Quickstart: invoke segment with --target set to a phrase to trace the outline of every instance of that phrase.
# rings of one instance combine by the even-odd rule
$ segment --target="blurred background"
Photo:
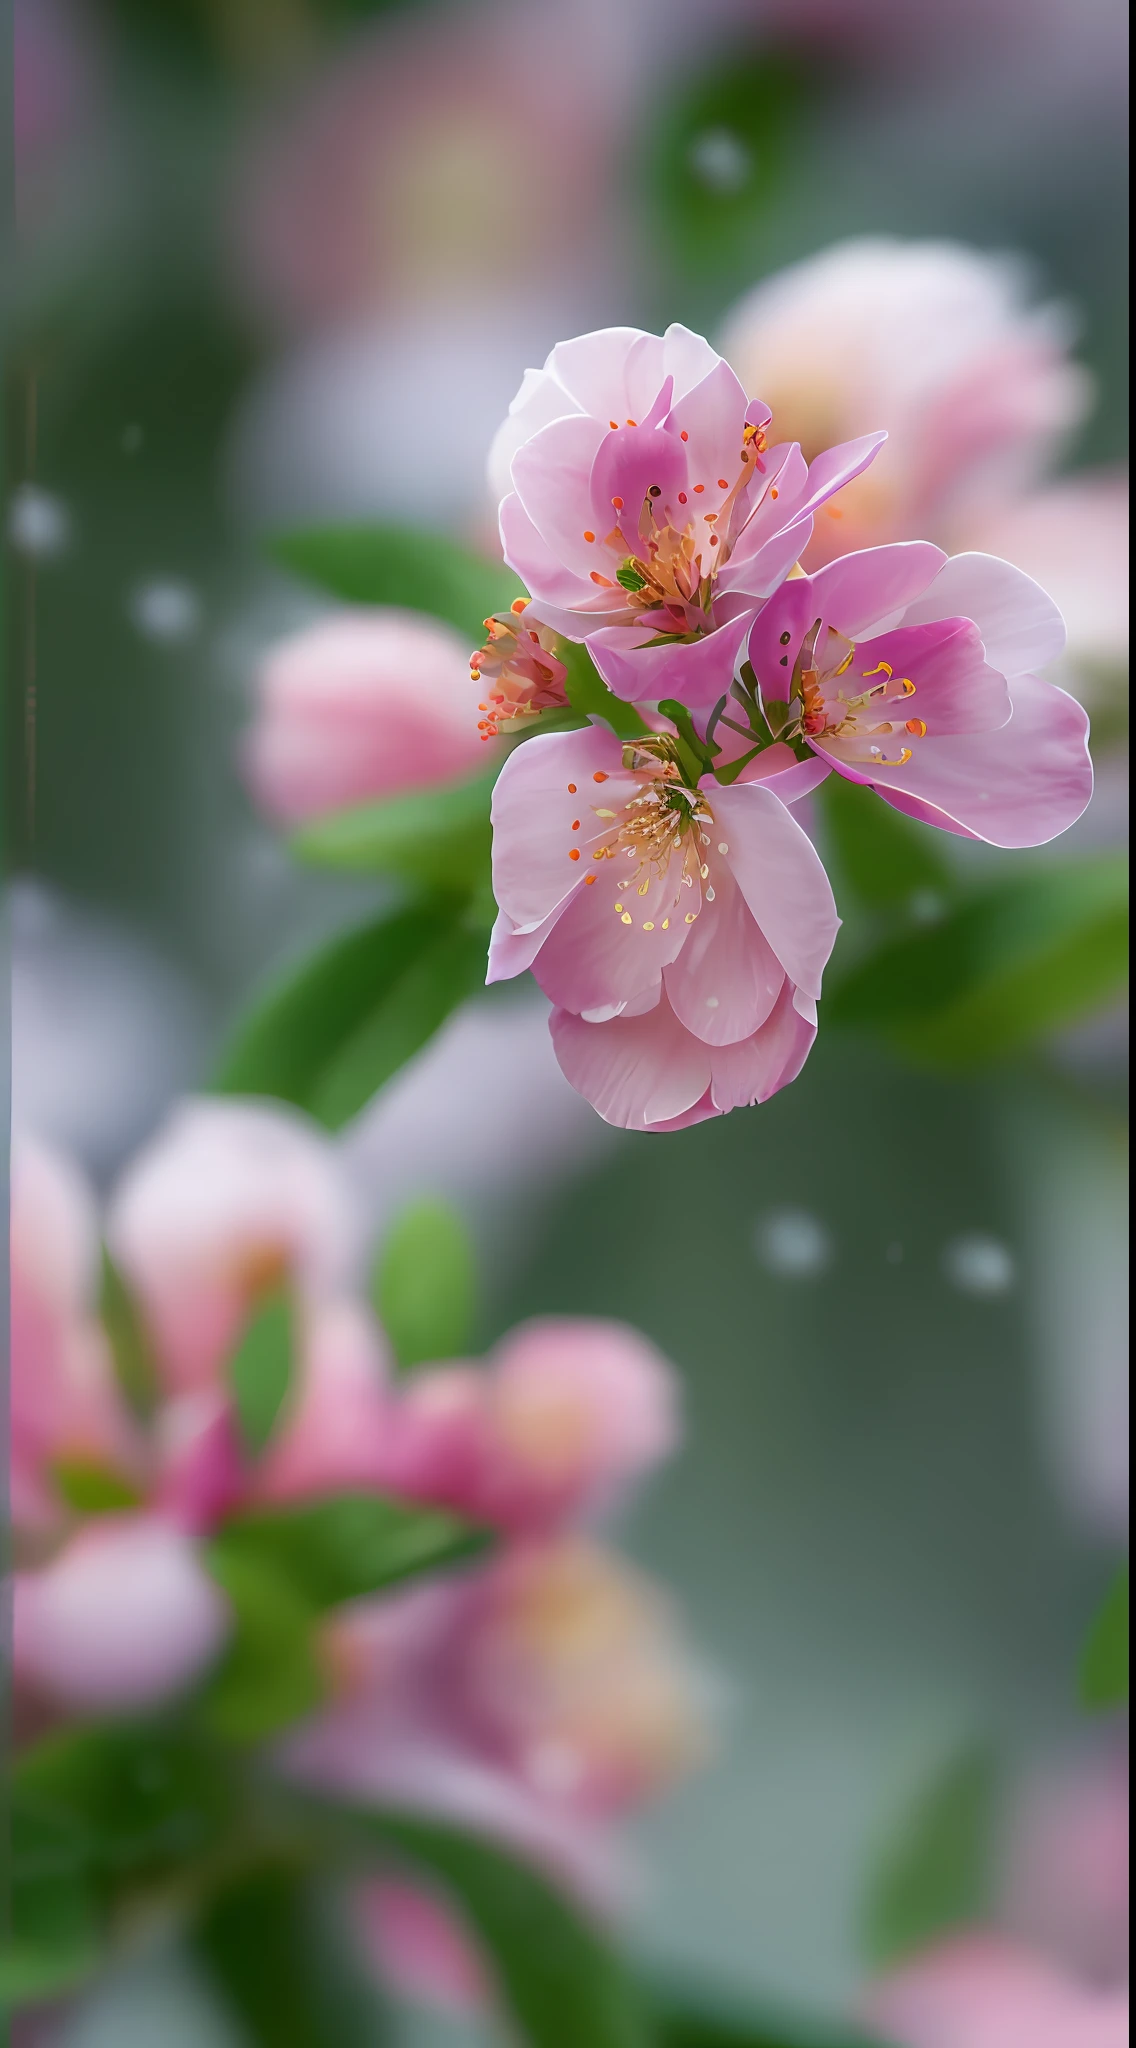
[[[878,248],[802,306],[800,348],[766,332],[745,298],[764,278],[854,237],[946,242],[1016,262],[997,272],[1007,335],[1041,309],[1053,357],[1082,367],[1021,439],[1021,470],[974,508],[915,506],[945,545],[989,545],[1050,582],[1076,630],[1063,680],[1094,712],[1098,793],[1073,838],[1082,851],[1120,847],[1126,836],[1124,12],[1116,0],[687,0],[465,0],[453,5],[334,0],[16,0],[16,214],[8,318],[8,846],[16,1122],[72,1153],[104,1188],[179,1095],[207,1087],[227,1030],[259,981],[381,900],[379,884],[303,871],[243,790],[237,757],[264,651],[331,603],[271,564],[267,540],[288,527],[366,518],[410,524],[493,550],[485,451],[521,377],[560,338],[601,324],[686,322],[722,346],[795,434],[887,425],[908,406],[918,351],[967,354],[968,294],[918,281],[902,306]],[[608,1130],[560,1079],[532,988],[473,999],[337,1141],[374,1233],[413,1194],[442,1194],[464,1210],[483,1256],[483,1344],[529,1313],[610,1314],[638,1325],[678,1366],[687,1421],[683,1448],[628,1516],[620,1540],[680,1601],[716,1689],[713,1757],[642,1824],[645,1880],[635,1936],[645,1954],[772,2002],[841,2012],[865,1979],[868,1894],[911,1810],[947,1774],[986,1760],[1003,1800],[1114,1768],[1119,1731],[1084,1719],[1072,1679],[1083,1634],[1126,1540],[1124,1021],[1110,1000],[1001,1065],[952,1074],[831,1028],[797,1084],[770,1104],[661,1141]],[[182,1956],[159,1942],[59,2023],[64,2048],[227,2041]],[[840,377],[875,349],[872,419],[849,419]],[[408,2043],[460,2037],[407,2009]],[[836,883],[853,952],[867,926],[841,887]],[[682,1201],[656,1191],[663,1145]],[[963,848],[984,875],[1012,858]]]

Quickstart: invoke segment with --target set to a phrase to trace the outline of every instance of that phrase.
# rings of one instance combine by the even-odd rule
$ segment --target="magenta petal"
[[[1087,745],[1088,721],[1082,706],[1055,686],[1035,677],[1017,677],[1011,686],[1012,712],[1010,722],[991,734],[925,740],[905,768],[882,771],[872,777],[872,786],[899,811],[939,827],[1008,849],[1044,844],[1072,825],[1085,809],[1092,793],[1092,766]],[[856,767],[832,757],[832,764],[854,781],[869,779]]]
[[[715,867],[715,900],[704,903],[677,958],[664,969],[666,994],[679,1020],[702,1041],[718,1048],[749,1037],[768,1017],[784,984],[784,970],[758,928],[727,863]]]
[[[764,785],[739,783],[729,788],[714,788],[711,795],[716,827],[729,848],[726,857],[753,915],[790,979],[811,996],[819,996],[823,969],[832,950],[839,924],[831,886],[818,853],[788,810]]]
[[[640,622],[632,627],[603,628],[588,635],[587,646],[600,674],[617,695],[631,701],[649,704],[671,695],[695,710],[709,710],[731,686],[738,656],[753,616],[751,609],[696,641],[648,648],[641,643],[650,637],[651,625]]]
[[[855,552],[829,563],[810,579],[817,601],[817,612],[830,627],[854,640],[870,632],[879,633],[900,622],[900,614],[926,591],[947,560],[943,550],[928,542],[913,540]]]
[[[536,736],[510,754],[498,777],[492,798],[494,895],[516,932],[528,931],[545,920],[572,893],[585,870],[588,846],[608,828],[593,816],[602,786],[606,803],[617,809],[637,787],[622,771],[622,745],[606,727],[592,725],[584,730]],[[569,858],[573,847],[582,854],[579,862]],[[598,772],[604,779],[600,786],[593,779]],[[578,818],[580,831],[571,829]]]
[[[1065,643],[1065,627],[1060,611],[1040,586],[1016,567],[987,554],[971,553],[950,557],[926,592],[907,609],[903,624],[916,625],[955,616],[973,619],[982,637],[988,663],[1011,680],[1047,665],[1062,653]]]
[[[1010,691],[1003,675],[987,665],[978,629],[969,619],[955,618],[920,626],[905,626],[857,644],[851,670],[841,683],[848,694],[871,683],[881,668],[892,669],[895,678],[908,678],[915,686],[913,696],[881,705],[877,716],[894,721],[896,743],[881,741],[885,753],[895,753],[904,742],[904,724],[906,715],[925,723],[932,737],[989,732],[1007,724],[1011,711]],[[841,753],[838,742],[831,751]]]
[[[711,1076],[711,1051],[683,1027],[665,1000],[644,1016],[619,1019],[592,1025],[562,1008],[554,1011],[549,1024],[557,1060],[570,1083],[610,1123],[628,1129],[649,1129],[684,1115],[708,1092]]]
[[[865,470],[870,464],[888,437],[882,430],[824,450],[809,466],[807,484],[799,502],[783,508],[795,518],[814,512],[832,496]]]

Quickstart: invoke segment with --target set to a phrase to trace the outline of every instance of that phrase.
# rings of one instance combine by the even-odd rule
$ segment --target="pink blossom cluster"
[[[13,1181],[11,1498],[15,1548],[14,1675],[20,1724],[34,1730],[61,1716],[138,1712],[188,1692],[223,1655],[234,1617],[204,1558],[204,1541],[236,1511],[364,1491],[449,1507],[497,1533],[485,1560],[410,1588],[335,1608],[319,1626],[326,1704],[283,1745],[280,1767],[363,1800],[397,1799],[497,1833],[608,1905],[618,1889],[617,1816],[653,1795],[696,1756],[703,1738],[702,1689],[662,1597],[602,1544],[596,1521],[675,1446],[680,1423],[669,1367],[641,1336],[620,1324],[564,1319],[531,1322],[515,1330],[486,1362],[443,1362],[398,1378],[384,1334],[354,1283],[360,1225],[332,1144],[297,1114],[269,1104],[203,1100],[185,1102],[125,1172],[100,1219],[90,1191],[71,1163],[26,1137],[18,1145]],[[293,1381],[266,1449],[256,1458],[243,1448],[225,1367],[267,1286],[291,1288],[300,1332]],[[98,1303],[100,1233],[139,1310],[158,1375],[156,1404],[144,1423],[124,1399]]]
[[[600,711],[585,730],[535,734],[505,762],[494,792],[494,889],[500,913],[490,956],[490,980],[530,969],[552,1003],[552,1039],[565,1074],[611,1123],[668,1131],[770,1096],[798,1074],[816,1034],[816,1002],[839,923],[827,875],[792,807],[832,772],[872,788],[892,807],[951,833],[1006,848],[1046,842],[1078,818],[1092,793],[1086,717],[1079,704],[1039,674],[1064,646],[1062,614],[1030,576],[996,557],[905,539],[830,557],[805,574],[816,516],[839,495],[864,488],[887,437],[881,430],[806,456],[797,442],[775,440],[771,410],[702,339],[677,324],[660,337],[617,327],[561,344],[525,379],[492,451],[504,555],[532,595],[522,621],[582,643],[612,694],[641,713],[639,737],[621,741]]]

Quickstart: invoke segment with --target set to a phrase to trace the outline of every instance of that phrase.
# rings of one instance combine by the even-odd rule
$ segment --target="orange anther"
[[[589,530],[585,530],[583,536],[586,542],[591,543],[595,542],[595,533]]]
[[[693,488],[696,494],[700,494],[704,492],[705,486],[701,484],[695,484]]]
[[[777,486],[771,487],[770,495],[773,500],[779,497],[779,490]]]
[[[530,601],[527,597],[519,597],[512,602],[510,609],[515,614],[520,614],[526,609]]]
[[[613,506],[618,510],[622,510],[624,506],[623,498],[615,495],[612,499]]]
[[[594,873],[590,873],[585,876],[585,885],[590,885],[594,883],[596,878]]]
[[[569,851],[569,856],[570,860],[577,861],[580,859],[580,853],[578,848],[571,848]]]
[[[593,771],[593,779],[597,784],[609,779],[607,771]]]
[[[724,489],[728,489],[728,480],[719,478],[718,481],[718,487]]]
[[[577,785],[574,784],[567,785],[568,793],[575,794],[577,790]]]
[[[925,736],[927,732],[927,724],[920,719],[915,718],[907,720],[905,730],[916,736]]]

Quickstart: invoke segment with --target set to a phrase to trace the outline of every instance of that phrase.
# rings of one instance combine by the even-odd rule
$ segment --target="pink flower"
[[[360,1886],[355,1897],[353,1919],[366,1954],[373,1960],[380,1984],[412,2002],[424,2004],[457,2014],[483,2013],[492,2002],[491,1985],[477,1951],[451,1908],[419,1885],[385,1876]]]
[[[675,1387],[666,1361],[637,1332],[617,1324],[553,1317],[529,1322],[510,1334],[482,1368],[451,1366],[417,1371],[391,1400],[383,1468],[389,1486],[518,1534],[544,1531],[604,1512],[632,1482],[672,1451],[678,1435]]]
[[[229,1629],[228,1605],[186,1536],[158,1518],[131,1514],[97,1519],[82,1529],[50,1563],[38,1571],[16,1574],[13,1598],[13,1653],[16,1678],[70,1711],[105,1713],[151,1707],[181,1691],[218,1653]]]
[[[567,706],[566,667],[560,655],[561,637],[541,622],[526,599],[516,599],[508,613],[495,615],[485,621],[490,638],[470,659],[471,679],[484,691],[485,699],[477,708],[484,714],[478,725],[484,739],[494,738],[501,729],[509,733],[520,730],[543,710]]]
[[[373,798],[456,780],[482,765],[469,681],[467,646],[456,630],[420,615],[385,609],[333,614],[298,632],[269,651],[259,678],[257,718],[244,739],[244,770],[254,798],[273,819],[288,825]]]
[[[360,1302],[346,1298],[312,1308],[305,1319],[298,1376],[249,1490],[254,1498],[281,1503],[316,1494],[372,1487],[382,1482],[384,1440],[390,1428],[390,1405],[386,1383],[390,1363],[385,1343],[371,1315]]]
[[[665,694],[661,679],[682,674],[686,699],[711,705],[729,686],[747,619],[793,565],[808,541],[815,509],[868,465],[884,437],[877,432],[819,456],[810,470],[796,445],[765,446],[769,407],[748,400],[735,374],[701,338],[676,323],[661,338],[628,328],[605,329],[556,346],[541,371],[529,370],[491,452],[489,473],[506,489],[499,521],[506,560],[520,574],[547,623],[587,645],[605,679],[624,697],[653,701]]]
[[[139,1446],[118,1394],[109,1347],[95,1311],[98,1276],[98,1232],[93,1197],[72,1163],[26,1136],[14,1146],[11,1193],[11,1326],[10,1495],[13,1520],[20,1528],[45,1528],[58,1519],[62,1508],[55,1490],[52,1468],[80,1463],[131,1476],[138,1466]]]
[[[1095,472],[1064,479],[1020,499],[993,506],[972,522],[971,545],[1011,560],[1050,592],[1062,612],[1067,632],[1067,650],[1062,663],[1079,698],[1088,703],[1126,688],[1129,644],[1129,495],[1127,474]]]
[[[212,1383],[255,1304],[265,1290],[289,1278],[304,1299],[327,1299],[339,1291],[354,1256],[358,1226],[327,1138],[296,1111],[260,1103],[202,1099],[181,1104],[149,1146],[131,1164],[114,1194],[108,1220],[108,1242],[145,1311],[170,1388],[184,1390]]]
[[[1078,1984],[1033,1954],[995,1936],[978,1934],[951,1940],[902,1967],[875,1987],[866,2002],[866,2019],[902,2048],[1124,2048],[1128,2041],[1128,1993],[1103,1993]]]
[[[928,543],[913,542],[868,550],[833,561],[814,576],[788,580],[763,609],[750,636],[749,652],[768,713],[784,736],[805,742],[823,762],[851,780],[872,785],[894,808],[950,831],[1005,847],[1032,846],[1052,839],[1079,818],[1093,790],[1086,717],[1078,703],[1033,672],[1059,655],[1065,639],[1061,616],[1047,595],[1020,571],[992,557],[969,553],[948,559]]]
[[[871,469],[828,501],[804,557],[810,568],[853,549],[925,534],[951,548],[973,545],[973,519],[1032,484],[1089,407],[1090,379],[1068,356],[1070,321],[1061,307],[1026,303],[1024,266],[952,243],[866,238],[843,242],[766,280],[742,300],[726,321],[721,348],[745,387],[771,404],[781,434],[794,437],[810,459],[830,442],[887,425],[888,443]]]
[[[769,1096],[799,1073],[815,1033],[815,1002],[838,925],[831,889],[815,849],[779,798],[755,779],[725,787],[702,777],[667,732],[624,748],[605,727],[537,737],[513,752],[494,791],[494,891],[501,910],[490,954],[489,980],[507,978],[529,967],[556,1007],[551,1025],[557,1057],[569,1080],[608,1121],[640,1129],[673,1129]],[[777,759],[790,763],[786,783],[803,772],[784,748]],[[807,763],[794,795],[817,776]]]

